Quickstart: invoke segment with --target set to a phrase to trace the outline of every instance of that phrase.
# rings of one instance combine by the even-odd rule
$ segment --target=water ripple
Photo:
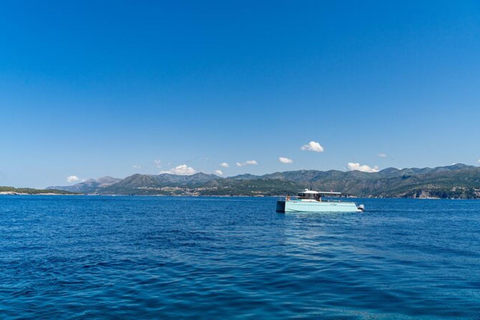
[[[473,201],[426,201],[379,199],[364,199],[368,212],[360,214],[276,214],[274,198],[196,198],[0,196],[0,261],[2,268],[0,275],[0,317],[4,319],[119,319],[164,318],[297,319],[325,318],[359,319],[480,318],[480,277],[478,273],[480,262],[480,203]]]

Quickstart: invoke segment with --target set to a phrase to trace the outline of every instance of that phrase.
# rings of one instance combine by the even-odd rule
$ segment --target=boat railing
[[[287,196],[284,198],[280,200],[284,200],[289,201],[302,200],[316,200],[314,199],[308,199],[300,198],[297,196]],[[323,202],[342,202],[342,200],[327,198],[319,198],[321,199],[316,201]]]

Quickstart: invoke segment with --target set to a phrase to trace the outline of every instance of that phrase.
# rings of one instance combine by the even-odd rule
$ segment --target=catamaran
[[[333,197],[341,197],[341,192],[328,192],[316,191],[305,189],[305,191],[298,193],[297,198],[291,198],[288,196],[283,200],[278,200],[276,206],[276,211],[281,213],[296,212],[364,212],[364,205],[357,206],[354,202],[348,202],[336,200],[323,200],[322,196]]]

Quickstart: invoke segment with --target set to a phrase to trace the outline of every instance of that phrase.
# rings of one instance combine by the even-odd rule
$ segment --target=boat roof
[[[315,191],[307,189],[305,189],[305,191],[298,193],[311,194],[315,194],[332,195],[341,195],[341,192],[323,191]]]

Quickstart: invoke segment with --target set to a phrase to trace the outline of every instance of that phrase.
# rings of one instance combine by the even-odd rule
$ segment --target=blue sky
[[[222,172],[224,176],[246,173],[259,174],[298,169],[379,170],[389,167],[430,167],[460,162],[479,166],[480,72],[480,3],[476,1],[328,1],[138,1],[1,1],[0,7],[0,185],[41,187],[67,184],[67,176],[73,182],[109,175],[121,178],[135,173],[184,172]],[[300,150],[313,141],[322,147],[311,150]],[[279,156],[290,159],[291,163],[280,163]]]

